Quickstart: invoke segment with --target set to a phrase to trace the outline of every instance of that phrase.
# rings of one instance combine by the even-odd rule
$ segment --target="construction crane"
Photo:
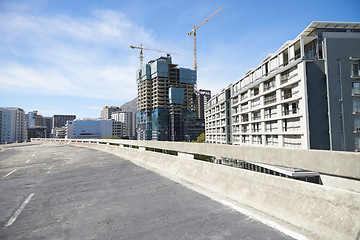
[[[220,8],[207,18],[199,25],[196,28],[194,24],[194,28],[187,34],[189,35],[193,34],[194,40],[194,70],[197,70],[197,66],[196,53],[196,30],[211,18],[217,13],[221,10],[222,10],[222,7],[220,7]]]
[[[140,47],[135,46],[131,45],[130,44],[130,48],[135,49],[140,49],[140,57],[139,55],[140,61],[140,69],[142,68],[143,62],[143,50],[153,51],[158,52],[170,54],[174,54],[178,55],[178,53],[177,53],[166,51],[155,49],[151,49],[142,47],[142,44],[140,44]]]

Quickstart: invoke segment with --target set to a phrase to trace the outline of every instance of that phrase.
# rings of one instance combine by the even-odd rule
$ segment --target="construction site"
[[[156,49],[145,48],[142,45],[136,46],[131,45],[130,48],[140,50],[140,67],[137,71],[136,75],[138,90],[137,129],[137,140],[143,140],[166,141],[191,141],[196,140],[199,135],[205,132],[204,108],[211,96],[210,90],[197,90],[197,71],[196,48],[196,30],[223,8],[220,8],[190,31],[187,35],[193,35],[194,41],[194,69],[182,68],[172,62],[171,54],[178,54],[170,52]],[[154,51],[162,53],[166,53],[166,55],[150,61],[146,64],[143,64],[143,50]]]
[[[172,63],[172,59],[169,53],[166,57],[162,57],[150,61],[137,71],[138,99],[138,111],[137,115],[138,129],[138,140],[145,140],[170,141],[188,141],[195,140],[203,131],[203,121],[197,118],[195,103],[195,88],[197,79],[195,70],[185,68],[181,68],[176,64]]]

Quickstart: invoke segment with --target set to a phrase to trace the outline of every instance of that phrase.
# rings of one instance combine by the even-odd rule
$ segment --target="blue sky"
[[[139,51],[130,49],[130,45],[138,46],[143,43],[144,47],[180,53],[173,56],[173,62],[182,67],[193,68],[193,37],[187,35],[194,25],[198,25],[219,8],[224,8],[197,30],[198,84],[198,88],[210,89],[214,95],[223,88],[241,78],[249,69],[257,66],[267,55],[276,51],[288,40],[292,40],[313,21],[331,21],[360,22],[360,0],[279,1],[181,0],[174,1],[166,0],[149,1],[141,0],[101,0],[74,1],[62,0],[0,0],[0,107],[22,107],[26,112],[36,110],[45,117],[57,114],[76,114],[78,118],[99,117],[102,108],[107,105],[119,106],[137,96],[135,72],[139,65]],[[144,51],[144,62],[159,57],[161,53]]]

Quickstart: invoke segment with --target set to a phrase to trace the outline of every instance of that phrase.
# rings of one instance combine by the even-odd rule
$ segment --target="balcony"
[[[352,94],[353,96],[358,95],[360,95],[360,87],[353,87],[352,90]]]
[[[287,115],[297,114],[299,112],[299,108],[296,108],[291,110],[287,109],[283,110],[282,114],[284,115],[282,116],[289,116]]]
[[[275,88],[276,84],[275,85],[275,81],[273,81],[267,84],[264,84],[264,91],[267,91],[273,88]]]
[[[289,99],[295,96],[300,92],[298,91],[291,92],[291,88],[290,91],[284,91],[284,93],[282,97],[282,101],[283,100]]]
[[[265,96],[264,105],[269,105],[267,104],[275,103],[276,101],[276,96],[274,93],[273,95],[267,96]]]
[[[247,105],[242,105],[241,107],[241,111],[245,111],[248,110],[248,105],[246,104]]]
[[[270,112],[265,114],[265,119],[267,119],[272,118],[277,116],[277,112]]]
[[[282,75],[280,80],[281,84],[285,84],[285,83],[289,82],[289,80],[299,75],[297,74],[299,73],[296,73],[291,75],[289,74]]]

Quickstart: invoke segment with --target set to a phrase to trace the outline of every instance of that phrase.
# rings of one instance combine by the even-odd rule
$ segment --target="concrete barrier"
[[[191,143],[179,142],[149,141],[127,140],[97,139],[88,139],[83,142],[95,142],[112,143],[150,148],[155,148],[180,152],[190,154],[199,154],[213,156],[217,158],[225,157],[258,163],[301,169],[317,172],[324,174],[350,178],[360,180],[360,153],[349,152],[314,150],[264,147],[249,147],[228,145]],[[76,140],[65,140],[68,141],[84,141],[80,139]],[[57,141],[65,141],[62,139],[57,139]]]
[[[180,182],[184,180],[239,203],[276,218],[293,226],[302,234],[311,239],[351,239],[355,240],[359,239],[360,221],[360,194],[355,192],[279,177],[246,170],[189,159],[171,155],[123,147],[100,144],[72,143],[79,146],[83,146],[111,153],[132,161],[139,165],[156,171]]]

